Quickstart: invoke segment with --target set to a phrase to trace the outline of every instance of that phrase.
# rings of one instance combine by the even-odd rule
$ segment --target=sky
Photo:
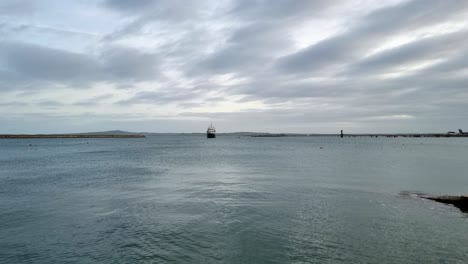
[[[0,5],[0,133],[57,133],[120,130],[139,132],[204,132],[212,121],[218,132],[251,131],[260,132],[337,133],[342,129],[350,133],[438,132],[455,131],[459,128],[468,130],[468,1],[460,0],[150,0],[1,0]]]

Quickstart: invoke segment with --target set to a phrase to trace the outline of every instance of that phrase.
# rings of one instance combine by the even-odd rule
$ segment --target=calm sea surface
[[[468,216],[453,207],[416,198],[406,193],[419,192],[433,194],[468,194],[468,139],[382,138],[334,138],[328,137],[262,138],[223,136],[211,141],[201,136],[183,136],[152,136],[145,139],[64,139],[0,140],[0,263],[468,263]]]

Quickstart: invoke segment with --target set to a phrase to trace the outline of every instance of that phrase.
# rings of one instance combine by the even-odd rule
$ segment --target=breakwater
[[[32,135],[28,134],[0,134],[0,139],[52,139],[57,138],[61,139],[92,138],[145,138],[146,136],[142,134],[36,134]]]
[[[394,137],[392,138],[401,137],[419,138],[422,137],[434,137],[438,138],[443,137],[447,138],[448,137],[468,137],[468,134],[456,134],[436,133],[424,133],[420,134],[348,134],[343,136],[346,137]]]
[[[423,137],[438,138],[456,137],[457,138],[464,137],[468,137],[468,134],[456,134],[434,133],[412,134],[285,134],[267,134],[249,135],[252,137],[339,137],[343,138],[352,137],[366,137],[377,138],[381,137],[394,138],[402,137],[413,138],[419,138]]]

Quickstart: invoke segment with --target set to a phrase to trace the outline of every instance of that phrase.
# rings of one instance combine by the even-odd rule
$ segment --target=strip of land
[[[111,138],[143,138],[147,136],[179,135],[185,135],[204,136],[206,133],[160,133],[138,132],[132,132],[117,130],[113,130],[111,131],[83,133],[55,134],[0,134],[0,139],[11,139],[34,138]],[[406,137],[417,138],[421,137],[436,138],[458,138],[462,137],[467,138],[468,136],[467,132],[460,131],[460,133],[451,132],[445,133],[410,133],[376,134],[350,134],[344,133],[343,138],[358,137],[372,137],[376,138],[383,137],[391,138]],[[294,133],[278,133],[256,132],[230,132],[226,133],[218,133],[219,136],[260,137],[340,137],[340,134],[316,134]]]
[[[57,138],[62,139],[85,138],[145,138],[145,135],[141,134],[0,134],[0,139],[52,139]]]
[[[468,137],[468,133],[458,134],[436,133],[423,133],[421,134],[344,134],[343,137],[386,137],[390,138],[405,137],[462,137]],[[249,135],[252,137],[307,137],[305,136],[312,137],[340,137],[340,134],[272,134],[264,133],[266,134]]]

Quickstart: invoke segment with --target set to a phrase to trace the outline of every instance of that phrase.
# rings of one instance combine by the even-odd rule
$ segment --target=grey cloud
[[[9,16],[16,15],[29,15],[36,11],[36,2],[38,1],[32,0],[2,0],[0,3],[0,16],[3,15]]]
[[[54,100],[40,100],[42,101],[38,101],[36,104],[39,108],[44,109],[53,110],[57,109],[62,106],[64,106],[66,105],[62,102]]]
[[[103,95],[94,97],[89,99],[76,102],[74,105],[81,106],[95,106],[101,104],[102,102],[113,98],[113,94],[105,94]]]
[[[143,0],[139,1],[103,0],[105,9],[79,11],[103,12],[104,16],[121,19],[96,30],[103,38],[80,36],[89,52],[75,53],[69,50],[70,34],[55,33],[50,39],[43,33],[55,29],[23,21],[0,23],[0,33],[22,29],[22,35],[4,34],[3,38],[9,41],[0,44],[0,92],[12,98],[2,98],[1,108],[12,113],[16,103],[30,101],[28,105],[33,111],[52,106],[58,109],[29,119],[56,120],[98,120],[94,127],[114,121],[123,129],[133,119],[148,119],[153,113],[135,113],[127,115],[105,115],[93,114],[93,106],[116,103],[112,107],[134,111],[130,106],[141,104],[176,106],[168,115],[160,118],[191,120],[194,130],[201,120],[215,120],[221,130],[295,130],[315,132],[319,129],[333,131],[338,127],[358,128],[368,133],[369,129],[394,130],[410,129],[413,125],[418,130],[445,125],[457,124],[466,119],[464,112],[468,98],[466,71],[468,67],[468,46],[464,43],[467,38],[466,31],[444,34],[436,31],[447,29],[438,26],[446,22],[465,23],[468,1],[406,0],[397,5],[385,7],[365,15],[360,12],[341,13],[340,1],[277,0],[183,1],[160,0],[156,1]],[[77,111],[89,108],[89,113],[67,113],[67,105],[47,101],[39,102],[34,98],[46,98],[48,92],[68,87],[89,87],[97,82],[104,82],[114,89],[123,88],[136,95],[118,103],[110,95],[98,96],[89,95],[89,99],[75,102],[70,110]],[[334,7],[348,27],[338,33],[311,46],[298,50],[291,34],[316,18],[324,19],[335,12]],[[380,49],[400,35],[407,36],[423,28],[432,35],[386,50]],[[440,60],[426,68],[409,72],[407,66],[434,59]],[[17,42],[37,42],[38,36],[62,49]],[[209,110],[215,104],[217,109],[210,113],[188,113],[192,108],[205,107]],[[187,131],[185,123],[168,123],[168,130]],[[225,102],[239,110],[226,113],[216,113]],[[391,73],[394,69],[401,71],[401,76],[386,78],[381,73]],[[122,45],[153,46],[158,50],[129,48]],[[48,91],[36,89],[38,97],[31,93],[38,87],[47,87]],[[112,25],[122,25],[122,21],[129,22],[119,29]],[[358,0],[357,7],[370,2]],[[15,91],[27,91],[28,95],[22,96]],[[72,34],[76,28],[63,28]],[[259,108],[246,110],[247,105]],[[46,26],[50,21],[38,21]],[[158,124],[163,124],[162,120],[153,120]],[[89,31],[89,24],[82,31]]]
[[[187,103],[179,103],[178,106],[184,109],[189,108],[189,109],[192,108],[201,107],[206,105],[203,103],[197,103],[189,102]]]
[[[380,111],[370,112],[366,109],[355,108],[328,110],[325,116],[324,111],[320,111],[304,108],[289,109],[287,108],[275,108],[277,109],[255,110],[248,110],[232,112],[222,112],[214,113],[204,112],[200,113],[186,112],[182,113],[181,116],[188,117],[192,117],[205,118],[209,120],[214,120],[218,123],[223,121],[241,124],[251,124],[253,120],[259,120],[263,123],[272,125],[277,123],[280,119],[282,125],[290,125],[297,124],[309,126],[311,132],[314,130],[312,124],[317,124],[324,125],[328,123],[339,123],[367,121],[372,120],[383,121],[390,119],[406,121],[410,118],[401,118],[407,116],[411,116],[401,111],[392,112],[384,111]]]
[[[8,90],[18,88],[18,86],[25,85],[25,83],[18,74],[12,73],[12,72],[0,69],[0,91],[4,90]]]
[[[404,113],[419,116],[431,115],[445,108],[451,107],[453,103],[466,101],[468,97],[467,86],[468,80],[466,77],[452,78],[437,76],[412,76],[387,81],[375,80],[370,80],[363,82],[353,84],[352,92],[346,97],[342,97],[345,101],[341,102],[348,107],[363,107],[367,109],[393,111],[397,110],[404,111]],[[340,97],[334,97],[335,101]],[[357,87],[360,84],[362,88]]]
[[[121,114],[103,114],[91,113],[74,114],[65,112],[60,114],[48,114],[30,113],[18,114],[12,113],[8,115],[0,115],[0,121],[2,124],[2,133],[75,133],[95,131],[108,131],[121,129],[127,131],[155,131],[159,130],[159,126],[169,130],[175,127],[171,124],[175,123],[182,128],[188,123],[175,120],[153,119],[142,119],[143,113]],[[165,124],[163,127],[161,124]]]
[[[113,77],[118,78],[136,80],[149,80],[156,79],[159,75],[158,62],[160,61],[157,55],[154,54],[141,52],[137,50],[125,48],[113,48],[107,50],[103,53],[102,57],[105,62],[105,70],[109,72]]]
[[[6,68],[27,78],[47,80],[57,80],[61,81],[65,80],[88,79],[95,79],[99,68],[98,62],[91,57],[81,54],[74,53],[62,50],[52,49],[30,44],[16,43],[1,43],[0,60]]]
[[[418,74],[423,76],[444,75],[446,76],[459,71],[466,70],[468,67],[468,49],[463,49],[463,51],[456,53],[451,56],[447,56],[443,61],[429,66],[429,67],[422,69]]]
[[[355,116],[364,115],[366,111],[375,115],[410,115],[418,117],[427,115],[445,108],[450,108],[453,103],[462,103],[468,99],[467,85],[468,81],[467,77],[439,76],[407,76],[407,77],[383,81],[377,78],[370,77],[359,79],[349,79],[337,81],[312,82],[308,81],[298,82],[283,82],[274,79],[269,82],[254,82],[237,87],[230,91],[234,94],[244,94],[242,101],[262,101],[273,108],[277,104],[286,103],[296,105],[295,110],[302,112],[297,106],[306,104],[313,109],[317,103],[326,105],[333,108],[337,107],[346,111],[352,111],[352,109],[361,109]],[[314,110],[323,115],[332,118],[327,108]],[[456,94],[456,97],[450,96]]]
[[[449,1],[441,0],[411,0],[388,8],[383,8],[369,14],[364,18],[361,27],[370,31],[381,31],[389,33],[405,30],[412,30],[419,27],[427,27],[439,23],[443,21],[450,20],[459,16],[464,17],[463,13],[465,13],[468,6],[468,2],[461,0],[453,0]]]
[[[97,57],[85,54],[74,53],[64,50],[49,48],[31,44],[19,43],[2,43],[0,46],[0,66],[5,69],[0,74],[8,78],[3,80],[5,88],[9,83],[19,82],[28,83],[39,81],[45,81],[65,84],[74,83],[86,86],[91,83],[99,81],[116,82],[123,80],[140,81],[153,80],[159,77],[158,70],[158,57],[154,54],[140,52],[132,49],[109,46],[105,47],[105,52]]]
[[[311,98],[336,96],[336,97],[348,95],[346,88],[347,84],[341,82],[331,81],[298,81],[286,80],[270,79],[272,80],[258,81],[254,81],[250,83],[236,87],[230,91],[250,96],[242,100],[247,101],[248,99],[255,100],[263,100],[277,98],[281,101],[297,98]]]
[[[135,1],[119,0],[108,0],[103,4],[108,7],[117,11],[122,12],[134,12],[143,11],[146,9],[152,7],[156,3],[159,1],[151,0],[139,0]]]
[[[356,27],[350,28],[347,32],[324,40],[307,48],[281,58],[278,62],[278,68],[283,71],[292,73],[317,71],[325,67],[336,65],[344,65],[363,56],[378,44],[383,42],[397,32],[405,32],[420,27],[426,27],[449,20],[458,15],[466,13],[468,2],[455,0],[454,1],[432,0],[414,0],[402,4],[377,10],[364,17]]]
[[[269,61],[268,57],[258,56],[260,54],[255,54],[247,49],[246,49],[240,45],[233,45],[225,49],[217,52],[211,56],[207,59],[203,61],[193,69],[197,74],[202,73],[228,73],[232,72],[236,73],[253,68],[258,68],[258,65],[265,65]]]
[[[292,73],[314,71],[320,71],[325,66],[342,65],[348,62],[348,60],[356,56],[358,52],[363,52],[359,49],[366,49],[372,42],[365,43],[361,43],[361,36],[350,34],[350,33],[338,36],[320,42],[310,47],[279,59],[278,64],[281,71]]]
[[[253,125],[253,120],[257,120],[266,131],[284,132],[296,127],[291,131],[316,132],[330,132],[330,129],[351,129],[355,132],[382,132],[421,131],[421,129],[428,131],[434,131],[434,126],[430,120],[440,122],[447,127],[454,126],[454,120],[459,120],[465,116],[464,112],[459,112],[465,104],[461,103],[448,105],[442,104],[431,105],[419,104],[408,105],[404,103],[399,105],[387,103],[382,105],[374,105],[372,100],[368,102],[365,98],[353,97],[359,101],[351,103],[347,102],[345,107],[326,107],[307,105],[303,107],[285,108],[279,107],[263,110],[248,110],[232,112],[210,113],[211,112],[201,113],[184,112],[182,116],[213,120],[220,125],[236,130],[235,126],[240,126],[248,131],[260,126]],[[324,104],[328,102],[321,99],[320,103]]]
[[[417,63],[421,61],[440,59],[444,59],[454,54],[458,54],[461,49],[465,48],[468,35],[468,31],[460,31],[458,32],[431,37],[415,41],[383,51],[368,57],[352,65],[350,70],[350,74],[362,73],[367,74],[379,71],[388,71],[395,67],[402,66],[412,63]]]
[[[290,40],[286,38],[287,32],[284,28],[279,27],[274,23],[256,23],[256,24],[245,26],[234,32],[223,49],[219,50],[212,54],[201,63],[201,68],[212,72],[220,72],[251,71],[252,68],[259,68],[259,64],[263,67],[269,64],[274,58],[274,53],[279,49],[286,47],[290,45]]]
[[[225,99],[225,98],[218,96],[213,97],[205,98],[204,101],[209,102],[219,102]]]
[[[37,104],[41,106],[48,107],[53,107],[65,105],[63,103],[58,101],[52,100],[42,100],[37,103]]]
[[[190,1],[178,0],[149,0],[135,1],[109,0],[104,2],[104,6],[116,11],[125,16],[130,16],[135,18],[132,21],[108,35],[103,39],[108,40],[115,40],[134,34],[139,33],[144,26],[150,23],[158,21],[160,22],[179,23],[194,20],[200,17],[209,6],[216,2],[197,0]]]
[[[157,105],[159,104],[178,103],[193,100],[199,95],[193,91],[181,91],[177,89],[166,89],[168,90],[151,91],[139,92],[134,96],[126,100],[121,101],[118,103],[122,105],[143,104],[153,104]]]
[[[29,105],[28,103],[19,101],[10,101],[8,102],[2,102],[1,101],[0,106],[5,107],[21,107]]]
[[[340,1],[307,1],[303,0],[291,1],[267,1],[260,0],[256,1],[238,1],[233,9],[228,13],[235,19],[240,19],[244,24],[243,26],[231,29],[232,32],[228,38],[224,47],[210,54],[194,67],[200,72],[206,71],[209,73],[219,73],[252,72],[252,70],[263,68],[262,71],[274,62],[280,51],[291,46],[292,42],[289,35],[291,27],[298,27],[312,16],[316,15],[325,10],[330,8]]]
[[[293,18],[312,15],[322,11],[327,8],[341,1],[335,0],[328,1],[320,0],[313,1],[305,0],[277,0],[273,1],[265,0],[242,0],[237,2],[231,12],[234,15],[245,19],[258,20],[272,20],[277,21],[282,19]]]
[[[275,52],[279,47],[266,52],[261,52],[262,42],[250,41],[250,37],[254,40],[264,32],[254,30],[256,26],[261,27],[262,23],[253,24],[239,29],[232,34],[224,48],[219,50],[206,60],[204,67],[210,73],[241,73],[241,77],[247,77],[249,81],[241,85],[234,85],[225,91],[232,95],[243,95],[242,102],[259,100],[272,107],[277,103],[286,102],[297,105],[310,101],[310,107],[314,107],[314,102],[319,101],[327,105],[345,108],[347,113],[339,112],[335,116],[324,110],[316,110],[322,115],[334,120],[339,120],[339,116],[344,116],[355,109],[353,118],[347,119],[356,122],[364,121],[358,117],[368,116],[365,122],[386,120],[375,117],[411,116],[416,119],[425,117],[431,112],[449,108],[450,103],[439,99],[455,93],[461,94],[466,87],[466,79],[443,76],[433,76],[429,77],[421,75],[384,80],[373,74],[379,71],[429,59],[446,59],[461,53],[466,49],[464,44],[465,32],[460,32],[418,40],[396,48],[378,53],[365,59],[361,59],[395,34],[403,33],[423,27],[428,27],[451,20],[466,11],[466,3],[458,1],[448,3],[440,1],[422,1],[416,0],[378,10],[366,16],[357,24],[344,33],[335,36],[279,60],[276,71],[270,71],[269,67],[275,56]],[[332,66],[352,69],[344,76],[325,77],[326,81],[310,81],[309,77],[323,77],[318,73]],[[278,27],[269,40],[281,39],[281,27]],[[318,117],[311,115],[310,120],[319,120]],[[249,52],[251,42],[254,52]],[[463,64],[462,59],[457,59],[458,64]],[[304,111],[296,107],[294,111]],[[306,122],[307,118],[302,117],[302,121]],[[277,115],[277,120],[284,120]]]
[[[104,2],[104,6],[124,14],[134,14],[146,21],[157,20],[185,20],[197,15],[200,10],[199,7],[204,6],[206,1],[198,0],[189,1],[179,0],[139,0],[135,1],[115,0],[109,0]]]

